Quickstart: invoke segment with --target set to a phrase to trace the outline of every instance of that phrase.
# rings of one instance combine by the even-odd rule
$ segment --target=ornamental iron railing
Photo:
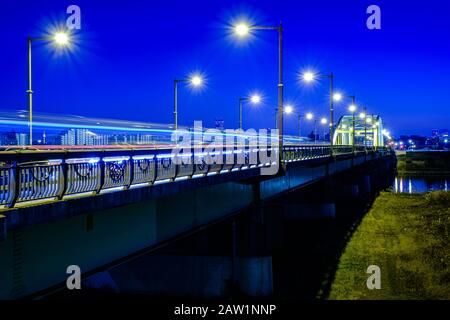
[[[198,153],[173,155],[170,149],[162,150],[120,150],[24,152],[0,152],[0,206],[7,207],[13,207],[20,203],[45,199],[56,201],[71,196],[89,193],[93,195],[113,190],[125,190],[134,186],[150,186],[156,183],[165,182],[174,182],[181,179],[196,178],[213,174],[224,173],[273,165],[261,158],[259,148],[209,153]],[[330,145],[315,145],[313,146],[284,146],[282,158],[284,163],[331,157]],[[354,155],[360,153],[377,153],[384,155],[390,152],[387,148],[356,146],[354,150],[352,146],[335,146],[332,153],[334,157],[342,155]],[[274,148],[263,151],[279,153]],[[214,155],[215,162],[208,161]]]

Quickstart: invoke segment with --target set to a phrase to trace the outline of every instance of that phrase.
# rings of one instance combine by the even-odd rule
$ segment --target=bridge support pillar
[[[361,177],[359,182],[358,185],[359,191],[361,195],[366,195],[371,193],[372,187],[371,180],[371,176],[367,174]]]
[[[336,190],[338,199],[341,200],[348,198],[352,199],[357,198],[360,192],[358,184],[342,184],[344,185],[340,185],[338,190]]]
[[[273,292],[272,256],[259,256],[237,257],[238,267],[234,271],[230,257],[222,255],[196,255],[175,252],[170,254],[143,255],[129,263],[117,266],[107,271],[96,274],[84,280],[82,286],[88,290],[101,287],[116,292],[134,292],[139,291],[151,295],[158,295],[162,293],[168,295],[202,297],[224,297],[242,293],[249,296],[259,297],[270,296]],[[230,288],[229,283],[233,276],[235,271],[236,282]]]
[[[334,203],[300,203],[296,204],[287,204],[283,206],[283,217],[287,220],[298,220],[309,219],[330,218],[334,218],[336,215],[336,209]]]

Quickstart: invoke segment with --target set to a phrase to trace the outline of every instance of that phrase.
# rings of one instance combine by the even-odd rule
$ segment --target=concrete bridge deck
[[[174,165],[172,157],[160,156],[168,153],[150,153],[140,150],[138,154],[106,154],[73,154],[56,157],[54,153],[51,161],[48,156],[41,153],[35,161],[30,161],[36,155],[7,156],[16,161],[5,164],[2,169],[3,182],[15,181],[2,189],[4,207],[1,212],[2,236],[4,240],[0,242],[0,273],[5,278],[0,284],[0,298],[23,297],[65,281],[67,265],[78,265],[84,273],[140,250],[157,245],[172,238],[226,217],[255,204],[269,200],[289,191],[368,163],[379,166],[396,156],[384,148],[375,149],[336,147],[331,157],[329,146],[291,146],[284,148],[282,166],[279,174],[272,176],[260,176],[260,168],[266,164],[258,160],[255,164],[245,163],[230,165],[210,165],[194,164],[190,166]],[[50,192],[42,194],[37,186],[50,185]],[[89,176],[93,172],[98,173],[96,177]]]

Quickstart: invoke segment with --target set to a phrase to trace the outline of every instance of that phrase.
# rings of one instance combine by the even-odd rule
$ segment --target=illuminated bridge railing
[[[89,194],[93,195],[116,190],[125,190],[130,188],[205,176],[255,168],[272,165],[266,158],[262,159],[258,149],[243,149],[231,151],[180,155],[174,156],[170,150],[114,150],[92,151],[25,152],[0,152],[0,206],[13,208],[16,204],[46,199],[51,200],[60,200],[66,197]],[[293,162],[330,157],[330,146],[291,146],[283,148],[283,162]],[[333,150],[333,155],[350,154],[354,152],[366,152],[366,148],[362,147],[335,146]],[[206,160],[213,156],[224,161],[211,162]],[[381,148],[370,148],[370,152],[386,152]],[[277,159],[278,150],[263,150],[270,153],[275,152],[273,159]]]

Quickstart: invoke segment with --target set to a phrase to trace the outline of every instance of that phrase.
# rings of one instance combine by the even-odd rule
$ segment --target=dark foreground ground
[[[268,241],[264,234],[255,233],[250,237],[246,236],[247,232],[241,220],[250,219],[244,215],[237,220],[238,231],[237,252],[238,256],[250,253],[259,258],[271,257],[273,292],[268,295],[250,296],[231,286],[225,276],[219,279],[209,277],[207,273],[216,269],[204,263],[221,257],[222,267],[228,266],[232,251],[230,222],[225,222],[118,266],[110,269],[106,275],[115,282],[116,289],[93,290],[84,282],[83,289],[76,292],[64,290],[45,298],[56,299],[138,299],[169,302],[198,300],[205,301],[223,300],[236,301],[243,299],[262,301],[310,301],[328,299],[335,300],[382,299],[450,299],[450,255],[448,246],[450,217],[450,193],[444,192],[411,195],[383,192],[360,201],[345,201],[337,204],[337,218],[290,221],[283,223],[281,242],[271,250],[245,249],[248,245]],[[369,265],[378,265],[381,270],[381,289],[368,290],[366,283],[369,276],[366,271]],[[224,291],[218,296],[203,295],[198,293],[212,284],[223,287]],[[167,256],[177,258],[188,263],[180,266],[166,263]],[[204,279],[198,282],[198,269],[191,266],[199,266]],[[306,197],[312,201],[317,190],[312,190]],[[262,273],[257,273],[246,276],[261,277]],[[158,288],[154,283],[162,283]],[[261,278],[264,283],[268,280]]]

